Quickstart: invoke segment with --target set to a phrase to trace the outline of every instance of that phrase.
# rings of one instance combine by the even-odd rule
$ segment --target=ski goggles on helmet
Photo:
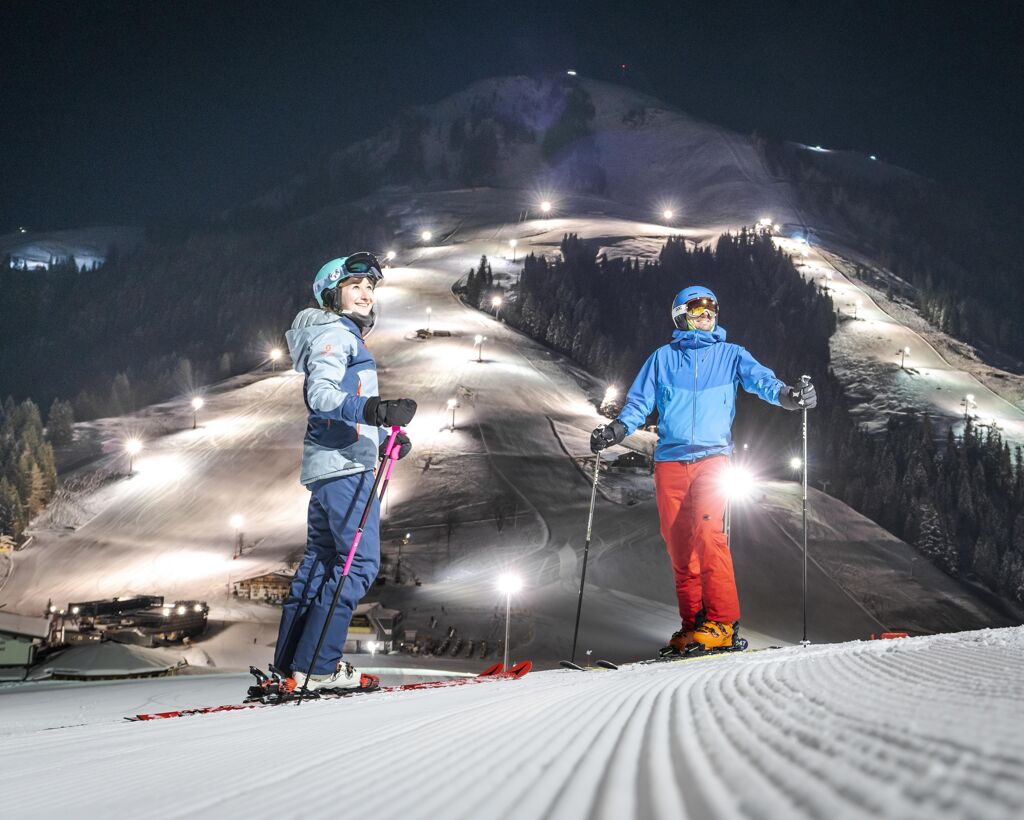
[[[370,252],[358,252],[346,258],[342,266],[342,271],[348,276],[341,276],[342,279],[354,277],[367,277],[376,285],[383,277],[379,260]]]
[[[712,319],[716,318],[719,312],[719,306],[714,300],[707,297],[700,297],[687,302],[684,307],[686,315],[690,318],[696,319],[708,315]]]

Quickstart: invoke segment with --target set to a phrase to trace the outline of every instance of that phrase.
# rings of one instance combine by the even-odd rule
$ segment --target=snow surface
[[[232,701],[228,687],[241,685],[240,676],[218,675],[125,682],[112,685],[51,685],[44,701],[37,685],[0,688],[0,733],[4,734],[5,817],[254,818],[364,816],[378,818],[759,818],[1018,818],[1024,811],[1024,627],[920,638],[801,647],[594,672],[537,671],[517,681],[394,693],[141,723],[123,722],[126,714]]]

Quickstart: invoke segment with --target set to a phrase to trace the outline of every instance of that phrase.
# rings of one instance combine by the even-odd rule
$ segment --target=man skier
[[[274,659],[275,667],[291,674],[299,689],[359,689],[362,675],[341,659],[352,613],[379,570],[379,500],[370,496],[377,460],[383,453],[390,427],[408,425],[416,412],[416,403],[408,398],[386,401],[379,399],[375,362],[362,340],[374,322],[375,287],[382,278],[381,267],[374,255],[363,252],[327,262],[316,275],[312,290],[319,307],[300,310],[286,336],[295,370],[305,373],[304,398],[309,413],[299,480],[311,491],[307,521],[307,547],[284,604]],[[307,682],[306,676],[361,516],[368,502],[373,505],[322,647]],[[401,433],[395,443],[402,458],[412,449],[408,437]]]
[[[655,451],[655,485],[661,532],[671,559],[682,625],[661,653],[681,653],[686,649],[719,650],[732,647],[737,639],[740,611],[732,561],[724,528],[726,496],[723,484],[733,446],[731,434],[737,384],[765,401],[792,411],[816,406],[814,386],[788,387],[741,346],[725,342],[727,332],[718,325],[719,305],[714,293],[701,285],[681,290],[672,304],[672,319],[676,328],[671,342],[657,349],[644,364],[629,391],[623,410],[611,423],[593,430],[590,448],[596,453],[621,441],[643,424],[655,405],[659,410],[658,441]]]

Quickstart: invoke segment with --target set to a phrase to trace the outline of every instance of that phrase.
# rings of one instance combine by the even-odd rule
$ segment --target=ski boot
[[[748,645],[747,641],[739,636],[738,622],[726,623],[710,620],[706,620],[694,631],[694,643],[682,653],[689,657],[745,650]]]
[[[321,692],[327,694],[345,694],[349,693],[373,691],[379,688],[379,678],[373,675],[359,673],[350,663],[340,660],[334,673],[326,674],[314,674],[309,676],[308,681],[305,672],[294,670],[291,677],[297,690],[310,693]]]
[[[684,627],[673,633],[667,645],[663,646],[659,651],[659,656],[664,657],[668,657],[681,655],[687,647],[691,646],[694,642],[694,627],[688,628]]]
[[[688,626],[684,619],[680,630],[674,632],[668,644],[659,650],[659,656],[666,658],[678,657],[694,644],[695,640],[694,635],[696,630],[701,628],[705,620],[705,611],[703,607],[694,616],[693,625]]]

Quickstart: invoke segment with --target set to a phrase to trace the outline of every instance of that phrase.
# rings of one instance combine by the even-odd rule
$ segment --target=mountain
[[[625,87],[583,78],[556,75],[543,77],[520,76],[483,80],[437,103],[408,109],[358,143],[340,148],[282,186],[224,216],[228,218],[255,218],[256,214],[308,213],[354,194],[366,194],[388,184],[416,190],[474,186],[493,186],[556,199],[573,194],[599,197],[661,220],[663,210],[672,209],[674,221],[701,225],[752,224],[769,213],[775,221],[802,225],[791,184],[767,171],[757,140],[699,120],[648,95]],[[844,163],[864,166],[865,173],[886,174],[889,166],[847,153]],[[529,195],[522,200],[525,211],[534,206]]]

